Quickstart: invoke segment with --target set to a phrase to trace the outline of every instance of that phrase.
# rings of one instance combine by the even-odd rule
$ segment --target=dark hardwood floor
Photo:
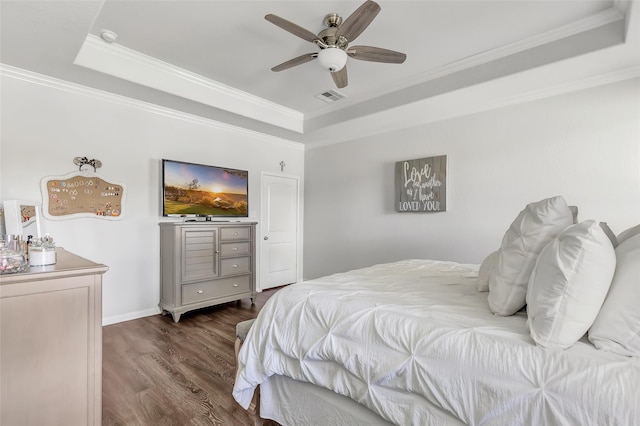
[[[278,290],[274,289],[259,293],[255,306],[247,299],[183,314],[179,323],[175,323],[170,315],[157,315],[103,327],[103,425],[276,425],[249,414],[236,403],[232,396],[235,370],[234,348],[235,334],[235,325],[239,322],[255,317],[267,299]]]

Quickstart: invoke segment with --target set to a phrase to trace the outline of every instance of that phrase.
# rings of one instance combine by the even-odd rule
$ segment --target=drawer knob
[[[233,287],[237,287],[240,285],[238,284],[233,284]]]
[[[238,234],[237,230],[236,232],[235,230],[233,233],[234,236],[237,236]]]
[[[204,290],[199,290],[198,289],[197,294],[203,294],[204,292]]]
[[[232,251],[236,251],[239,249],[237,247],[233,247],[232,250]]]
[[[238,264],[233,264],[233,268],[238,268]]]

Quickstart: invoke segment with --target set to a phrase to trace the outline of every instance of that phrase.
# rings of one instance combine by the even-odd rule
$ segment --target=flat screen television
[[[232,218],[237,217],[248,217],[248,172],[243,170],[163,159],[162,164],[162,185],[163,191],[162,212],[163,216],[191,216]]]

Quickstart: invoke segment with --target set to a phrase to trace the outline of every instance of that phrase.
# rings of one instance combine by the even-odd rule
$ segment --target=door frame
[[[303,271],[303,266],[302,262],[303,256],[303,234],[302,230],[303,222],[302,215],[303,211],[301,199],[302,198],[301,181],[300,177],[296,175],[292,175],[281,173],[267,172],[263,171],[261,174],[260,185],[260,216],[257,228],[258,229],[257,236],[258,243],[257,252],[258,258],[256,276],[257,281],[256,286],[258,292],[262,292],[262,275],[263,249],[265,233],[265,227],[261,226],[267,209],[266,202],[266,197],[263,191],[263,182],[265,176],[295,180],[297,189],[296,194],[297,201],[296,206],[296,283],[302,281]]]

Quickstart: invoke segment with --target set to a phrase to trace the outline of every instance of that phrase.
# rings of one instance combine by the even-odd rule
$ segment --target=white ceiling
[[[346,19],[363,1],[187,1],[84,0],[70,1],[1,1],[0,63],[69,81],[295,141],[310,143],[329,143],[431,120],[440,119],[555,93],[640,75],[640,44],[637,2],[601,0],[415,1],[378,0],[382,10],[367,29],[351,45],[371,45],[407,53],[405,64],[385,64],[348,59],[349,86],[335,89],[331,77],[314,61],[275,74],[270,68],[295,56],[320,50],[313,44],[305,41],[264,20],[264,16],[271,12],[317,34],[323,28],[323,16],[334,11]],[[338,90],[347,97],[330,105],[313,96],[329,89]],[[118,33],[117,43],[109,44],[98,37],[103,28]]]

